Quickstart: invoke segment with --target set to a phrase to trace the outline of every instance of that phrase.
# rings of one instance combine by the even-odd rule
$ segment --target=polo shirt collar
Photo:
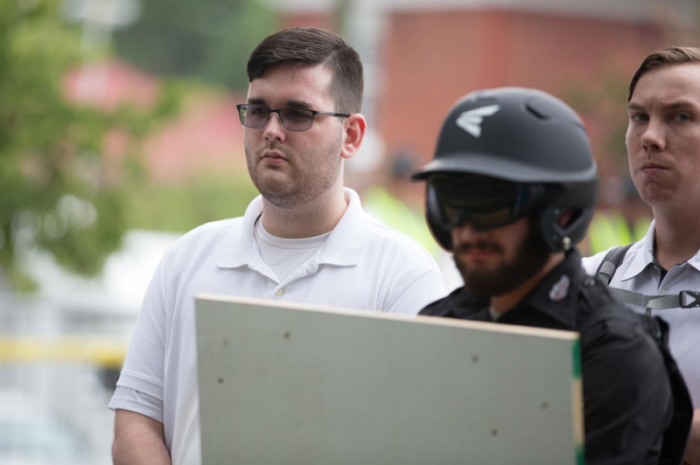
[[[363,249],[373,225],[373,221],[370,216],[363,211],[359,195],[352,189],[344,188],[344,192],[348,205],[347,209],[336,226],[331,232],[321,250],[319,256],[318,263],[342,266],[353,266],[359,262]],[[252,264],[260,259],[254,237],[255,220],[263,213],[263,201],[262,196],[258,196],[249,205],[244,215],[242,226],[238,228],[231,228],[226,237],[216,265],[223,268],[234,268]]]
[[[328,264],[340,266],[353,266],[359,263],[361,255],[374,223],[373,219],[363,211],[359,196],[353,189],[345,188],[344,191],[348,206],[343,216],[332,231],[321,250],[318,264]]]
[[[576,301],[582,284],[587,278],[581,266],[581,255],[576,249],[566,253],[564,260],[547,275],[543,279],[531,293],[514,308],[504,314],[499,318],[499,322],[507,323],[511,312],[530,311],[538,311],[561,323],[565,328],[572,329],[576,328]]]
[[[654,255],[654,229],[655,221],[652,221],[648,231],[641,243],[641,247],[633,257],[628,266],[625,270],[621,277],[621,281],[626,281],[634,278],[640,274],[649,266],[653,264],[655,260]],[[637,248],[634,245],[633,248]]]
[[[230,228],[225,239],[216,263],[218,267],[225,268],[235,268],[248,265],[260,259],[254,237],[254,229],[256,220],[259,218],[263,211],[263,201],[262,196],[257,196],[249,205],[244,214],[242,226]]]
[[[698,250],[698,252],[693,256],[686,262],[698,271],[700,271],[700,250]]]

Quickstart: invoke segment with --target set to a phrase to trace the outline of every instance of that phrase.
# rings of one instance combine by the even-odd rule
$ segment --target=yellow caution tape
[[[27,363],[50,362],[83,363],[97,364],[105,368],[120,368],[126,355],[127,343],[122,339],[71,336],[58,338],[18,337],[10,337],[0,336],[0,363]]]

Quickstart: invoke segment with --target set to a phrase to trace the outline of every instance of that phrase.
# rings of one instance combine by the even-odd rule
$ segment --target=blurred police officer
[[[427,218],[434,236],[444,248],[451,251],[464,280],[464,287],[425,308],[421,314],[576,331],[581,332],[586,458],[587,464],[647,464],[680,463],[689,427],[689,416],[674,416],[674,390],[667,370],[677,370],[662,342],[650,334],[664,332],[663,322],[638,316],[614,300],[605,285],[586,275],[580,265],[581,256],[574,247],[584,236],[593,212],[597,179],[596,168],[582,120],[567,105],[544,92],[517,88],[507,88],[472,93],[456,103],[443,124],[434,159],[413,177],[427,181]],[[681,377],[673,380],[681,383],[680,396],[687,395]],[[665,441],[665,435],[681,439]]]
[[[582,261],[590,275],[601,271],[614,289],[614,295],[636,311],[660,315],[671,327],[669,345],[686,381],[696,410],[692,431],[685,460],[692,465],[700,465],[700,81],[700,48],[669,47],[646,57],[630,82],[628,98],[629,125],[626,137],[630,174],[642,199],[652,207],[654,220],[645,237],[630,246],[603,252]]]

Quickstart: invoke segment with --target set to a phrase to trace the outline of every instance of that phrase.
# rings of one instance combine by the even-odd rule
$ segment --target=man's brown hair
[[[628,95],[628,102],[631,100],[633,93],[640,78],[646,73],[651,70],[666,66],[690,63],[700,63],[700,48],[688,47],[683,47],[669,46],[646,57],[635,73],[629,86]]]
[[[268,69],[276,65],[287,62],[310,64],[323,64],[331,69],[332,77],[329,92],[334,99],[336,112],[349,113],[357,113],[361,111],[363,92],[363,68],[359,54],[338,35],[332,32],[310,27],[299,27],[281,31],[267,37],[252,52],[247,65],[247,71],[249,82],[263,76]]]

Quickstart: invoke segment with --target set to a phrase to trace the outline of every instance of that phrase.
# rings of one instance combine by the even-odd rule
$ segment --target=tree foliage
[[[243,216],[250,201],[259,194],[247,173],[201,171],[187,180],[168,183],[140,183],[127,193],[127,203],[126,218],[129,229],[157,230],[183,233],[205,223],[228,218]],[[142,200],[148,198],[148,203]]]
[[[275,16],[269,9],[255,0],[220,0],[216,2],[203,2],[199,0],[150,0],[141,2],[141,16],[134,25],[118,32],[115,37],[117,51],[121,56],[140,67],[156,74],[196,77],[206,82],[225,85],[233,89],[245,91],[247,87],[246,65],[248,57],[256,45],[264,38],[273,32],[275,27]]]
[[[627,79],[623,72],[613,67],[610,67],[601,71],[599,76],[594,83],[579,81],[568,82],[564,92],[564,98],[576,111],[592,120],[605,123],[604,137],[597,149],[598,155],[606,157],[612,166],[623,174],[627,169],[627,153],[625,145],[625,137],[628,123],[627,114]]]
[[[80,31],[67,25],[60,19],[60,0],[0,1],[0,145],[0,278],[16,290],[29,290],[34,281],[22,271],[22,256],[29,250],[40,249],[50,253],[67,269],[85,275],[97,274],[106,256],[118,248],[125,228],[124,198],[129,180],[140,172],[135,146],[152,126],[177,110],[180,90],[177,86],[162,85],[157,104],[150,111],[125,107],[106,113],[93,108],[67,103],[63,89],[66,73],[82,61]],[[101,155],[105,134],[118,130],[132,142],[123,159],[109,161]]]

